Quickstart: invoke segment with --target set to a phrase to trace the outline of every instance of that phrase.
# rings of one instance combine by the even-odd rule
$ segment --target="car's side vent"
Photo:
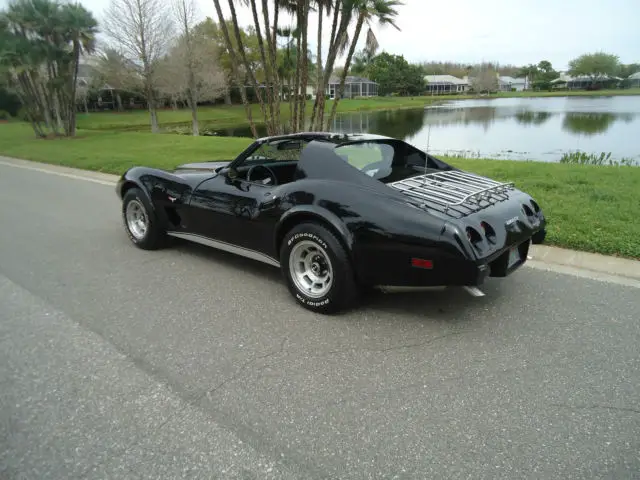
[[[165,211],[167,216],[168,221],[175,227],[177,227],[181,225],[181,218],[174,207],[165,207]]]

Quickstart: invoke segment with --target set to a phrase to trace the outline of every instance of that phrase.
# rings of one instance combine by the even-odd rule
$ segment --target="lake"
[[[558,162],[564,152],[579,150],[589,153],[611,152],[611,158],[616,160],[629,159],[640,164],[640,96],[504,98],[449,101],[441,105],[417,109],[339,114],[331,130],[341,132],[368,132],[400,138],[436,155],[448,154],[475,157]],[[245,127],[215,131],[219,135],[250,136],[249,128]]]

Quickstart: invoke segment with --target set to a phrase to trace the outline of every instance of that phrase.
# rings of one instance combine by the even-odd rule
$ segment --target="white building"
[[[635,87],[640,87],[640,71],[633,74],[628,77],[629,83],[630,86]]]
[[[526,84],[526,78],[515,78],[508,76],[498,76],[499,90],[502,91],[511,91],[515,88],[515,91],[521,91],[525,90]]]
[[[426,82],[426,93],[434,94],[462,93],[467,91],[469,87],[469,83],[468,80],[458,78],[451,75],[426,75],[424,78]]]

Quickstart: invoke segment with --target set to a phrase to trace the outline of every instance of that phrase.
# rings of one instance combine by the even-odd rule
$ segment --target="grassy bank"
[[[637,220],[637,214],[640,190],[640,167],[607,167],[511,161],[446,158],[449,162],[458,167],[497,179],[515,181],[517,187],[532,194],[540,203],[550,220],[548,243],[569,248],[640,259],[640,224]],[[133,165],[146,165],[169,169],[181,163],[195,161],[230,159],[250,143],[251,139],[235,138],[197,137],[129,132],[81,131],[77,139],[36,140],[27,124],[0,124],[0,154],[37,161],[111,173],[120,174]]]
[[[480,98],[545,97],[580,96],[640,95],[640,88],[620,90],[537,92],[504,92],[485,96],[469,95],[445,95],[406,97],[374,97],[366,99],[342,99],[338,106],[338,112],[343,113],[363,111],[392,110],[407,108],[421,108],[431,104],[449,101]],[[122,112],[106,112],[83,114],[78,115],[78,128],[88,130],[143,129],[149,126],[149,115],[146,109]],[[221,106],[199,108],[199,120],[213,129],[234,127],[247,124],[243,105]],[[191,112],[186,109],[164,109],[159,112],[159,123],[164,127],[191,123]],[[254,103],[252,107],[252,115],[256,123],[260,123],[263,118],[258,105]],[[289,119],[289,107],[286,102],[281,109],[282,121]],[[309,101],[306,108],[307,116],[311,114],[313,102]],[[326,106],[327,116],[330,111],[333,103],[330,99]]]
[[[123,112],[103,112],[78,115],[77,123],[79,129],[102,130],[127,129],[145,127],[149,126],[149,115],[147,110],[136,110]],[[341,113],[362,111],[389,110],[404,108],[421,108],[433,101],[432,97],[375,97],[368,99],[346,99],[339,102],[337,111]],[[199,107],[198,112],[199,120],[212,128],[224,128],[247,124],[245,110],[242,105],[220,105],[213,107]],[[168,126],[182,124],[191,124],[191,112],[187,109],[162,109],[158,114],[160,126]],[[258,124],[263,118],[260,109],[257,104],[252,104],[251,108],[253,120]],[[281,106],[281,117],[284,122],[289,118],[289,104],[284,102]],[[326,120],[333,105],[333,101],[328,101],[326,105]],[[313,101],[308,101],[306,109],[307,117],[310,117]]]

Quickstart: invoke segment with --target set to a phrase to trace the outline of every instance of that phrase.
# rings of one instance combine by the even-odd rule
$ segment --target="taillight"
[[[491,225],[484,221],[482,221],[480,225],[486,238],[492,243],[495,243],[495,239],[496,235],[495,231]]]
[[[475,229],[471,227],[467,227],[466,230],[467,237],[471,244],[475,246],[476,244],[481,242],[482,241],[482,237],[479,232]]]

